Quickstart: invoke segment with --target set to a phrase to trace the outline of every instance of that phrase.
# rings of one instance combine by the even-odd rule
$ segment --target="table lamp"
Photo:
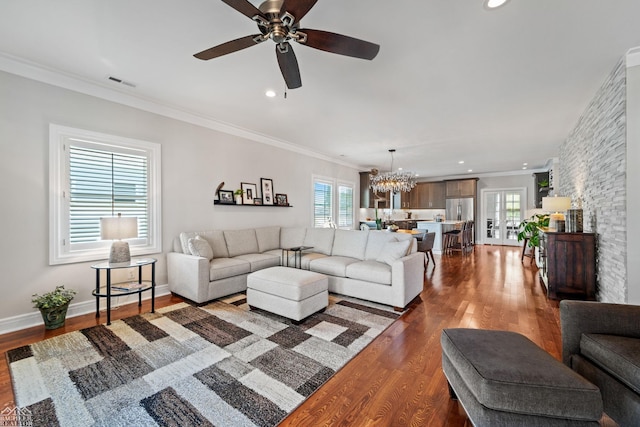
[[[136,238],[138,234],[137,217],[122,217],[119,212],[117,217],[106,217],[100,219],[101,229],[101,240],[114,240],[111,247],[110,252],[109,263],[128,263],[131,259],[129,245],[126,241],[121,241],[124,239]]]
[[[549,228],[554,229],[558,229],[558,221],[564,221],[565,218],[563,213],[559,212],[564,212],[571,208],[571,199],[568,197],[559,197],[556,196],[552,197],[542,197],[542,210],[550,213]]]

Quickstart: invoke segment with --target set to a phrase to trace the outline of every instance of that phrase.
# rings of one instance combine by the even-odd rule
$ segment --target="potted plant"
[[[242,204],[242,198],[244,191],[241,189],[236,189],[234,192],[235,197],[236,201],[236,204]]]
[[[65,289],[63,285],[56,287],[54,291],[49,292],[42,295],[32,294],[32,302],[35,308],[40,309],[45,325],[45,329],[55,329],[64,325],[67,311],[70,301],[73,299],[76,292],[75,290]]]
[[[538,264],[538,249],[540,245],[540,229],[548,227],[550,218],[549,214],[535,214],[530,219],[522,221],[519,225],[519,232],[517,236],[518,242],[528,238],[528,246],[534,249],[536,264]]]

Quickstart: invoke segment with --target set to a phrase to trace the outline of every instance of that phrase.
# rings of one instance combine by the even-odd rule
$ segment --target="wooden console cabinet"
[[[548,231],[541,234],[540,245],[540,257],[542,264],[540,271],[540,276],[547,289],[547,296],[552,299],[580,299],[595,300],[596,280],[596,262],[595,258],[596,248],[594,233],[561,233]]]

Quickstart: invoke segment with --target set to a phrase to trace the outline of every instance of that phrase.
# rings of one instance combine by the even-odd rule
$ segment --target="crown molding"
[[[324,155],[301,147],[295,144],[214,119],[195,112],[190,111],[149,98],[125,93],[108,86],[83,77],[45,66],[15,56],[0,52],[0,70],[43,83],[88,95],[166,117],[228,134],[321,160],[358,170],[360,166]]]
[[[628,68],[638,66],[640,65],[640,47],[635,47],[633,48],[628,50],[626,54],[626,67]]]

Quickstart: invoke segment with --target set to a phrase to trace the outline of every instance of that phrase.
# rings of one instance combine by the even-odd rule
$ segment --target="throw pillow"
[[[409,247],[411,243],[411,240],[402,240],[404,241],[390,242],[386,242],[381,252],[376,261],[386,263],[391,265],[397,260],[405,256]]]
[[[206,258],[210,261],[213,257],[213,250],[209,244],[205,239],[200,236],[197,236],[188,240],[189,249],[192,255]]]

